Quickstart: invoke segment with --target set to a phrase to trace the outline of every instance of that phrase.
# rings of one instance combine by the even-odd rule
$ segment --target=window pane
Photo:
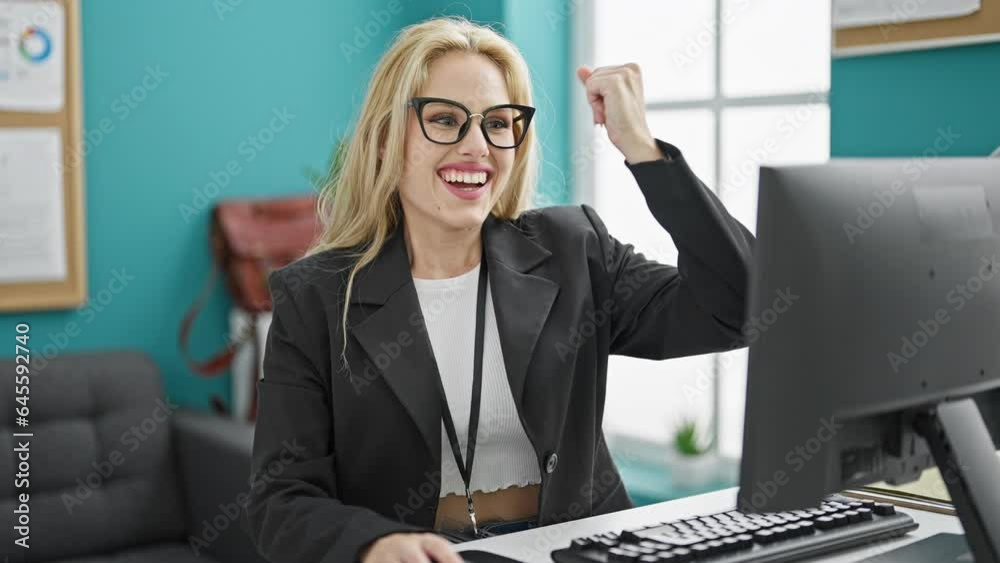
[[[714,190],[716,185],[715,170],[715,117],[710,109],[698,110],[669,110],[647,111],[647,119],[651,132],[654,136],[679,148],[690,167],[707,186]]]
[[[653,441],[668,442],[676,426],[684,417],[694,417],[701,428],[709,430],[712,413],[713,398],[714,362],[712,355],[703,355],[660,361],[653,361],[621,356],[611,356],[609,360],[607,392],[605,406],[604,429],[610,434],[622,434]]]
[[[755,96],[808,91],[825,91],[829,89],[830,47],[830,0],[724,0],[722,6],[722,92],[725,97]]]
[[[718,443],[721,454],[739,459],[742,451],[742,446],[745,406],[745,395],[748,354],[747,348],[719,354],[719,365],[720,407],[719,420],[720,434]]]
[[[687,2],[655,0],[631,0],[627,3],[604,1],[594,2],[595,62],[596,66],[617,65],[635,61],[643,69],[644,89],[647,101],[666,101],[710,98],[714,96],[715,26],[715,3],[707,1]]]
[[[728,211],[755,233],[759,164],[797,164],[821,162],[829,158],[829,109],[827,105],[799,105],[791,106],[753,107],[724,109],[722,113],[721,174],[719,193]]]

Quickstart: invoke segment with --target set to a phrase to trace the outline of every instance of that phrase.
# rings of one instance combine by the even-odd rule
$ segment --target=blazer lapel
[[[437,466],[441,460],[441,404],[435,381],[439,374],[410,271],[410,264],[401,221],[376,259],[357,274],[350,305],[366,312],[373,309],[364,319],[349,329],[418,427]],[[491,292],[507,375],[515,403],[522,414],[523,393],[533,351],[560,287],[548,278],[528,273],[551,255],[549,251],[534,243],[508,222],[489,215],[483,226]]]
[[[434,460],[440,465],[440,441],[441,416],[440,403],[434,379],[439,377],[430,342],[424,327],[424,320],[410,271],[410,264],[401,223],[385,244],[378,257],[358,274],[352,294],[352,307],[364,310],[374,309],[366,318],[349,329],[368,355],[369,359],[380,371],[383,378],[416,424]]]
[[[489,264],[489,275],[498,331],[509,383],[515,403],[523,416],[523,395],[533,351],[559,290],[558,284],[547,278],[529,272],[552,255],[549,251],[534,243],[508,222],[495,218],[491,215],[487,219],[486,245]]]

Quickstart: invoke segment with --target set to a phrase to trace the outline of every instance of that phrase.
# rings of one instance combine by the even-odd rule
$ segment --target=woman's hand
[[[394,533],[382,537],[374,542],[362,552],[360,559],[361,563],[463,563],[463,559],[455,552],[448,541],[438,535],[429,533]]]
[[[588,102],[592,109],[594,122],[605,126],[610,140],[619,150],[630,164],[665,157],[657,146],[646,121],[642,81],[639,66],[633,62],[625,65],[600,67],[592,70],[584,65],[577,69],[577,75],[586,90]]]

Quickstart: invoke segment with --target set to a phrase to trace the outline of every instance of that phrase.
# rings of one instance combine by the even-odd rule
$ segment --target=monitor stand
[[[943,402],[919,414],[914,421],[915,430],[927,441],[950,494],[965,532],[968,544],[977,563],[1000,563],[1000,469],[1000,462],[993,442],[976,402],[972,398]]]

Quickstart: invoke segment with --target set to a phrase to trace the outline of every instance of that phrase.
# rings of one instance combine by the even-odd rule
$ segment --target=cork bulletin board
[[[882,24],[853,28],[835,29],[833,35],[832,56],[844,57],[964,45],[1000,41],[1000,0],[981,0],[981,8],[976,12],[963,16],[929,20]]]
[[[80,0],[0,0],[0,198],[5,199],[4,212],[0,219],[0,311],[74,308],[86,300],[86,277],[84,191],[84,155],[80,144],[82,125],[80,45]],[[53,62],[57,70],[42,65]]]

